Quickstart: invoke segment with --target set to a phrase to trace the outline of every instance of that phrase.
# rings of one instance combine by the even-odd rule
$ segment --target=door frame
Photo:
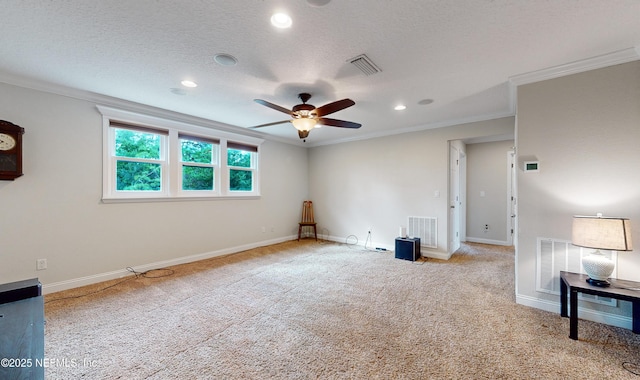
[[[515,245],[517,240],[516,228],[517,222],[517,208],[516,185],[516,157],[515,150],[513,149],[507,152],[507,194],[507,245]]]
[[[447,213],[448,221],[447,252],[450,255],[460,247],[462,241],[466,241],[466,152],[463,151],[464,143],[459,140],[449,141],[448,162],[449,160],[448,207]],[[462,146],[456,146],[455,141],[459,141]]]

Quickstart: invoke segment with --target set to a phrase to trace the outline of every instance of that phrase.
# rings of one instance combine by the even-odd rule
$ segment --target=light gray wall
[[[94,103],[0,83],[0,117],[24,128],[24,176],[12,181],[0,181],[0,283],[39,277],[45,288],[58,290],[121,275],[126,267],[171,263],[230,252],[289,239],[296,233],[301,204],[308,196],[307,149],[271,141],[264,142],[260,148],[261,199],[255,200],[226,200],[104,204],[100,202],[102,191],[102,119]],[[36,259],[47,258],[48,270],[36,271]]]
[[[540,237],[571,240],[572,215],[594,215],[600,211],[606,216],[630,217],[632,225],[632,238],[636,243],[636,251],[618,254],[618,278],[640,281],[640,257],[637,246],[640,241],[640,143],[640,61],[610,67],[518,87],[516,140],[519,165],[517,176],[519,206],[517,260],[517,295],[519,302],[544,307],[544,301],[558,301],[558,297],[535,292],[536,239]],[[522,161],[536,159],[540,161],[540,173],[526,173],[522,172]],[[606,312],[630,314],[627,305],[620,303],[625,311],[607,308]],[[590,308],[592,304],[585,304],[584,308]]]
[[[493,120],[366,140],[311,148],[309,153],[310,181],[310,195],[314,203],[316,219],[324,234],[338,241],[345,241],[348,236],[355,235],[362,245],[367,237],[367,230],[371,226],[373,245],[392,249],[400,226],[406,226],[408,216],[438,217],[438,249],[431,253],[437,254],[448,253],[448,189],[449,141],[454,140],[512,133],[514,126],[514,117]]]
[[[467,160],[467,213],[466,236],[468,241],[495,244],[506,244],[508,239],[508,225],[511,221],[508,217],[508,178],[509,170],[507,153],[514,148],[514,140],[494,142],[467,144],[466,148]],[[489,225],[489,229],[485,230],[484,225]]]

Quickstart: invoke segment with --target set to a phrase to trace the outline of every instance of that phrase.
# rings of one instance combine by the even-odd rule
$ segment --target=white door
[[[450,144],[450,175],[449,198],[450,213],[449,214],[449,253],[455,252],[460,246],[460,178],[459,174],[460,160],[460,154],[458,149]]]
[[[459,198],[459,205],[458,209],[459,221],[459,240],[462,242],[466,242],[466,201],[466,191],[467,187],[466,182],[466,178],[467,174],[466,169],[466,155],[464,152],[460,152],[459,157],[459,166],[458,170],[459,184],[458,188]]]
[[[507,222],[508,220],[507,227],[508,228],[507,235],[507,240],[509,245],[515,245],[516,229],[517,206],[516,191],[516,175],[515,154],[514,150],[507,152],[508,160],[508,193]]]

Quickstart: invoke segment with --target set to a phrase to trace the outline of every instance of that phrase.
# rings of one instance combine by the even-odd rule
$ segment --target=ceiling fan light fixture
[[[316,119],[310,118],[296,118],[291,121],[295,128],[300,131],[309,131],[316,127],[317,121]]]
[[[309,133],[312,129],[321,127],[322,125],[333,127],[358,129],[362,126],[361,124],[347,121],[329,118],[324,117],[326,116],[355,105],[354,101],[348,98],[334,101],[317,108],[307,102],[312,96],[308,93],[300,93],[299,98],[303,103],[294,106],[291,110],[265,100],[259,99],[254,99],[255,102],[272,109],[288,115],[292,119],[272,123],[268,123],[250,127],[252,129],[281,124],[288,122],[292,123],[298,134],[301,139],[306,139]]]

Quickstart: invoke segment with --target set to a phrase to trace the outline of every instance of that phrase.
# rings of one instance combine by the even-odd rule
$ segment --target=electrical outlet
[[[266,227],[263,226],[261,229],[262,231],[262,233],[266,233]]]
[[[484,225],[484,230],[487,231],[489,230],[489,225],[487,224]]]
[[[45,259],[37,259],[36,262],[36,269],[39,270],[43,270],[47,269],[47,260]]]

